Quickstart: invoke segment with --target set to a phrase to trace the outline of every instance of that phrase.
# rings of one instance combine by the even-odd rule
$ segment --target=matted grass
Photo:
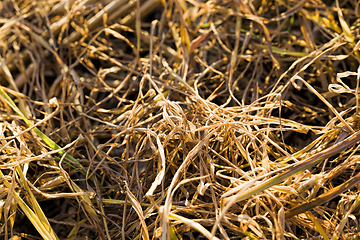
[[[145,1],[105,0],[6,1],[0,1],[0,93],[1,97],[0,148],[0,177],[1,239],[212,239],[358,239],[360,196],[358,189],[360,182],[359,158],[360,125],[359,102],[359,4],[355,1],[338,2],[334,1],[221,1],[149,0]]]

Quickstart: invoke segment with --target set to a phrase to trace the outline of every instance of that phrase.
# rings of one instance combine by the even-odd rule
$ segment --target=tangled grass
[[[357,21],[359,8],[357,1],[243,1],[142,0],[134,1],[55,0],[51,1],[0,1],[1,122],[0,126],[1,150],[0,175],[1,238],[58,239],[336,239],[358,239],[359,225],[358,221],[360,172],[358,168],[360,132],[359,99],[359,30]]]

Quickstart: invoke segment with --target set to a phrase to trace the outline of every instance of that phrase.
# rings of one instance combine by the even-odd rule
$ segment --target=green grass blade
[[[58,150],[62,148],[58,145],[43,133],[36,127],[33,127],[34,126],[24,115],[12,100],[4,90],[0,86],[0,94],[6,102],[13,110],[15,112],[19,115],[28,126],[33,128],[33,129],[36,133],[48,146],[54,150]],[[84,169],[78,161],[73,157],[65,152],[65,150],[62,150],[58,152],[62,155],[66,154],[65,155],[66,159],[70,160],[72,162],[77,164],[80,168]],[[82,171],[83,174],[86,175],[86,171]]]

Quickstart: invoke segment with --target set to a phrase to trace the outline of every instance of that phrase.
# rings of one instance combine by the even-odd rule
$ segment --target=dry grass
[[[358,50],[359,30],[357,22],[360,4],[353,0],[339,3],[335,1],[232,1],[152,0],[130,1],[58,0],[50,1],[0,1],[0,64],[1,72],[0,175],[1,239],[132,239],[358,239],[360,197],[358,189],[360,181],[359,158],[360,124],[359,103],[360,55]]]

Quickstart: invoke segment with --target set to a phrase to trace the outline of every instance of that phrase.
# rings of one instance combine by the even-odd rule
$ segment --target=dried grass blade
[[[75,163],[83,169],[83,168],[79,162],[74,158],[68,154],[59,146],[39,130],[38,128],[34,127],[33,129],[42,140],[50,147],[55,150],[60,150],[59,153],[63,155],[63,156],[74,163]],[[12,100],[0,86],[0,94],[9,106],[19,115],[29,127],[33,127],[33,124],[25,117]],[[82,194],[81,199],[87,203],[85,204],[84,205],[86,210],[94,219],[98,220],[97,216],[90,199],[87,195],[83,195]],[[73,189],[78,193],[83,193],[82,189],[75,184],[75,183],[71,181]],[[36,207],[35,210],[38,215],[40,213],[39,217],[40,215],[44,219],[46,219],[46,217],[41,215],[41,213],[43,214],[40,208]],[[86,176],[86,172],[84,170],[80,170],[80,172]],[[35,199],[36,204],[35,205],[35,206],[39,206],[38,205]]]
[[[44,226],[48,229],[49,233],[53,235],[56,235],[47,219],[47,218],[41,208],[33,193],[32,192],[27,183],[27,181],[19,165],[16,166],[16,171],[20,177],[22,185],[26,190],[28,194],[30,197],[31,206],[32,206],[35,213]],[[16,159],[13,159],[13,161],[16,161]]]
[[[81,194],[81,196],[77,198],[79,202],[83,202],[84,203],[83,205],[86,212],[90,215],[91,219],[95,221],[96,227],[100,222],[100,221],[98,217],[94,206],[89,196],[89,194],[85,193],[79,186],[70,179],[69,180],[69,181],[73,189],[76,193]],[[92,222],[91,220],[90,222]]]
[[[199,36],[195,39],[191,41],[190,48],[189,52],[191,53],[205,41],[207,40],[209,36],[213,33],[211,30],[208,30],[207,32],[202,35]]]
[[[143,238],[146,240],[150,239],[149,234],[145,220],[143,212],[141,206],[139,202],[134,195],[133,195],[128,187],[127,183],[125,181],[126,192],[130,200],[131,204],[138,216],[143,230]]]
[[[307,215],[311,220],[313,222],[316,229],[318,231],[322,237],[322,239],[329,240],[329,238],[326,233],[325,231],[322,227],[318,220],[309,212]]]
[[[13,183],[9,186],[5,180],[5,185],[7,185],[8,189],[8,193],[5,201],[1,203],[0,211],[2,212],[1,217],[3,214],[4,218],[5,219],[9,219],[9,221],[7,221],[6,220],[4,224],[5,230],[5,234],[7,237],[8,233],[8,228],[7,226],[8,222],[10,223],[10,229],[12,233],[15,221],[17,204],[13,202],[15,189],[17,186],[17,184],[14,179],[15,176],[13,174],[12,181],[15,183]],[[13,212],[15,214],[12,214],[12,210]],[[1,170],[0,173],[1,174],[2,174]],[[9,213],[10,211],[10,215],[9,217]]]
[[[329,108],[344,125],[348,128],[351,133],[353,133],[355,132],[351,126],[347,123],[332,104],[329,103],[319,92],[306,81],[298,75],[294,75],[291,79],[291,81],[295,88],[299,89],[299,87],[296,83],[295,80],[299,80],[305,84],[307,88],[309,88],[321,101],[329,107]]]
[[[286,55],[300,57],[304,57],[309,55],[309,53],[301,52],[297,52],[291,51],[284,49],[273,46],[271,46],[272,52],[275,53],[282,55]],[[269,50],[269,46],[265,45],[257,44],[253,44],[256,46],[260,47],[262,49]]]
[[[80,225],[86,222],[88,220],[86,219],[82,219],[81,221],[77,222],[76,226],[73,227],[73,228],[68,235],[68,238],[66,239],[70,240],[74,240],[77,235],[78,230],[79,232]]]
[[[269,179],[245,192],[245,193],[241,191],[233,196],[229,197],[223,199],[224,207],[221,212],[219,217],[217,219],[212,231],[213,236],[215,234],[217,226],[220,222],[220,221],[231,206],[237,202],[246,199],[267,189],[281,182],[289,177],[293,175],[301,172],[320,163],[325,159],[347,148],[352,146],[360,140],[360,131],[353,134],[349,137],[343,141],[330,147],[329,148],[311,156],[303,161],[294,164],[285,169],[283,173]],[[299,213],[303,212],[304,207],[303,206],[300,208],[297,207],[293,208],[297,211],[292,210],[290,214],[290,212],[285,213],[286,217],[290,217]],[[353,186],[360,180],[355,178],[347,182],[347,184]],[[360,179],[360,173],[355,177]],[[315,205],[313,204],[308,207],[312,207]]]
[[[156,138],[157,146],[158,144],[159,153],[161,161],[161,169],[158,173],[156,177],[149,190],[147,191],[146,196],[154,205],[155,203],[155,202],[153,198],[153,193],[155,190],[157,186],[161,184],[163,180],[165,175],[166,165],[166,161],[164,149],[162,144],[159,138],[154,132],[147,130],[146,132]]]
[[[262,28],[264,32],[268,45],[268,51],[271,58],[273,62],[275,68],[280,68],[280,64],[274,56],[272,50],[271,40],[270,33],[268,29],[265,25],[261,18],[258,17],[258,16],[247,14],[243,15],[250,20],[254,21],[259,24]]]
[[[43,219],[46,218],[42,211],[37,211],[35,214],[34,212],[22,199],[19,194],[15,190],[13,193],[15,200],[27,217],[31,222],[41,236],[45,239],[59,239],[58,237],[47,220],[44,223]],[[12,185],[6,180],[4,180],[4,182],[9,189]],[[1,170],[0,173],[0,177],[4,179],[5,179],[5,177],[2,172]]]
[[[220,239],[216,237],[212,237],[211,233],[207,230],[201,225],[193,220],[183,217],[173,213],[170,213],[169,215],[169,219],[172,220],[179,221],[185,224],[198,231],[202,234],[209,239],[215,240],[219,240]]]
[[[83,194],[79,197],[86,203],[84,205],[87,212],[95,219],[99,222],[97,216],[96,211],[95,211],[92,203],[88,194],[84,193],[84,191],[71,180],[70,181],[72,186],[76,193]]]
[[[112,1],[109,3],[100,11],[97,14],[87,21],[87,26],[89,30],[90,31],[91,31],[99,25],[103,19],[103,15],[107,15],[109,19],[113,13],[118,10],[122,9],[122,6],[126,4],[127,0],[114,0],[116,1]],[[63,42],[65,45],[76,41],[80,39],[81,37],[81,33],[74,31],[71,35],[63,40]]]
[[[351,31],[345,20],[342,12],[339,5],[339,1],[337,0],[336,1],[336,6],[340,23],[341,26],[343,31],[344,31],[346,39],[351,42],[354,42],[354,39],[351,33]]]
[[[206,136],[190,151],[183,162],[177,170],[174,176],[168,189],[168,193],[165,202],[163,214],[163,221],[162,225],[163,231],[163,235],[162,239],[165,240],[167,239],[168,222],[170,211],[172,205],[171,200],[171,194],[174,188],[175,188],[175,184],[179,181],[180,176],[185,169],[190,163],[190,162],[194,157],[200,150],[208,141],[211,136],[216,132],[217,132],[218,128],[216,128]]]
[[[359,173],[344,183],[332,189],[307,203],[302,204],[295,207],[285,212],[286,217],[292,217],[299,214],[312,209],[320,205],[325,203],[338,196],[342,193],[352,188],[358,184],[360,183],[360,173]]]
[[[11,74],[9,69],[6,64],[2,57],[1,59],[0,57],[0,65],[4,73],[7,80],[12,88],[17,92],[19,92],[19,89],[18,89],[14,80]],[[27,108],[22,98],[18,97],[17,98],[19,102],[19,108],[20,108],[22,112],[27,118],[31,116],[30,110]]]
[[[360,195],[359,193],[356,199],[353,203],[351,207],[346,213],[346,214],[343,219],[342,219],[340,223],[336,228],[333,235],[332,240],[340,239],[339,238],[340,234],[342,230],[348,222],[349,217],[352,212],[353,212],[359,207],[360,203]]]
[[[303,171],[319,163],[324,160],[324,159],[334,155],[342,150],[352,146],[360,140],[360,132],[356,132],[342,142],[334,145],[325,150],[313,155],[302,161],[294,164],[285,169],[285,170],[282,174],[272,178],[265,181],[261,184],[251,189],[243,195],[239,195],[237,194],[233,196],[224,199],[224,203],[228,204],[232,202],[234,203],[247,198],[260,192],[272,186],[277,184],[291,176],[295,174]]]

